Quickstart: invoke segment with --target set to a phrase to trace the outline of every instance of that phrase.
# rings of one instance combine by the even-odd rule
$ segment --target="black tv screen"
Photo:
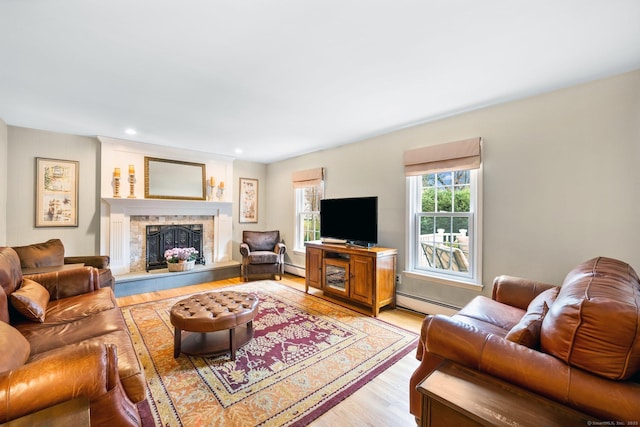
[[[322,199],[320,203],[320,234],[323,239],[331,239],[344,240],[350,243],[361,245],[371,245],[377,243],[377,197],[353,197],[355,198]]]

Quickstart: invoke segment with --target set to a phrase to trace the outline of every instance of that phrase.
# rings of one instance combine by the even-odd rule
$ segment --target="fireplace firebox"
[[[150,225],[146,226],[146,271],[157,269],[166,268],[166,262],[164,258],[164,252],[169,249],[193,247],[198,251],[198,255],[196,259],[196,264],[205,264],[205,258],[203,252],[203,224],[181,224],[179,225]]]

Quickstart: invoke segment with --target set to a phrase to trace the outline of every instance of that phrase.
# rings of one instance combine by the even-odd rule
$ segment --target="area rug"
[[[228,354],[212,357],[173,356],[173,328],[169,319],[169,311],[173,304],[186,296],[122,307],[136,350],[144,369],[148,385],[147,394],[151,415],[156,426],[304,426],[340,402],[415,348],[417,341],[416,334],[273,281],[261,281],[224,288],[256,294],[260,300],[259,311],[253,323],[254,338],[236,352],[236,361],[231,361]]]

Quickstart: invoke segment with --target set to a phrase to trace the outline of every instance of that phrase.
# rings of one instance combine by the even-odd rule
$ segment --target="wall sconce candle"
[[[224,189],[224,182],[222,181],[221,180],[217,187],[216,184],[215,177],[211,176],[207,184],[207,185],[209,189],[208,196],[208,200],[213,200],[214,198],[214,191],[215,193],[215,197],[219,200],[223,199]]]
[[[134,165],[129,165],[129,173],[130,175],[135,174],[135,172]]]
[[[120,168],[115,168],[114,171],[114,177],[115,177],[119,178],[120,176]]]

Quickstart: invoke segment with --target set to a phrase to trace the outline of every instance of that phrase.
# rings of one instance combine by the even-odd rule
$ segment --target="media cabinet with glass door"
[[[315,241],[306,243],[306,269],[305,292],[311,287],[319,289],[330,295],[347,300],[351,303],[369,308],[373,316],[377,316],[381,307],[389,305],[395,309],[395,285],[397,250],[390,248],[375,247],[371,248],[362,248],[339,244],[329,244]]]

